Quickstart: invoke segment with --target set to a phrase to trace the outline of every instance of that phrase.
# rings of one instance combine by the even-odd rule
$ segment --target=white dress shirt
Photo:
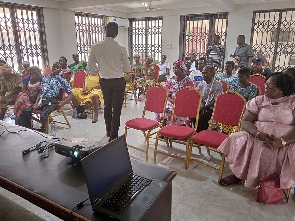
[[[106,37],[105,40],[92,45],[89,56],[88,63],[89,71],[91,72],[95,71],[99,69],[100,71],[100,77],[105,79],[120,78],[124,77],[123,72],[128,72],[131,70],[130,61],[129,61],[126,48],[122,46],[111,37]]]

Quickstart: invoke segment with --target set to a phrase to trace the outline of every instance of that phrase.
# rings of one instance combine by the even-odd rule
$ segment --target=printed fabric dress
[[[165,86],[169,93],[168,96],[168,100],[167,100],[165,117],[166,123],[167,125],[171,123],[171,118],[174,107],[174,101],[176,92],[180,89],[186,86],[192,86],[193,88],[193,83],[191,79],[187,76],[183,79],[181,81],[177,81],[177,77],[176,76],[172,76],[174,77],[169,78],[165,84]],[[173,121],[173,124],[180,125],[185,125],[189,126],[190,125],[190,121],[188,118],[182,117],[178,117],[176,115]],[[159,123],[161,121],[162,115],[161,113],[157,113],[156,115],[156,119]]]
[[[69,65],[69,67],[72,71],[74,75],[77,71],[88,71],[86,70],[87,64],[85,61],[79,61],[79,63],[77,64],[73,63]]]
[[[130,66],[132,67],[132,71],[136,72],[135,73],[135,75],[136,79],[141,78],[139,77],[143,77],[142,76],[141,72],[142,68],[143,65],[141,63],[135,64],[137,63],[134,63]]]
[[[14,106],[14,113],[16,117],[19,117],[22,113],[24,109],[24,108],[28,108],[32,106],[34,104],[31,100],[29,96],[25,93],[24,92],[20,92],[18,95],[17,99]],[[32,96],[37,97],[40,92],[40,82],[33,84],[30,83],[30,76],[28,76],[23,80],[23,84],[25,84],[28,90]]]
[[[238,77],[237,75],[233,75],[230,77],[225,76],[223,73],[219,73],[221,74],[216,75],[216,78],[222,80],[226,82],[231,86],[237,85],[239,82]]]
[[[246,181],[245,185],[248,187],[253,188],[257,187],[259,180],[263,180],[270,175],[275,173],[280,176],[280,188],[286,189],[295,184],[295,143],[290,144],[278,149],[270,149],[263,144],[263,142],[251,135],[245,131],[241,131],[231,135],[217,148],[230,159],[230,168],[235,176]],[[246,106],[246,110],[258,116],[258,120],[254,123],[259,131],[273,135],[277,138],[281,138],[294,129],[294,121],[295,95],[288,96],[277,99],[270,99],[263,95],[254,98],[249,101]]]
[[[142,69],[143,76],[142,77],[137,79],[136,82],[136,87],[139,88],[144,88],[152,86],[155,83],[154,76],[153,77],[155,70],[153,65],[148,68],[145,67],[145,64]]]
[[[237,92],[243,96],[247,101],[251,99],[252,98],[254,98],[257,94],[257,86],[254,84],[250,83],[250,85],[248,87],[244,88],[240,87],[240,85],[239,84],[233,85],[230,87],[230,90],[233,90]]]
[[[85,80],[85,87],[86,91],[92,90],[89,93],[85,94],[81,91],[83,91],[83,88],[74,88],[73,87],[72,92],[76,99],[80,102],[91,102],[92,100],[93,95],[98,95],[100,102],[103,103],[103,97],[102,90],[100,89],[91,89],[99,85],[99,76],[88,75]]]
[[[4,94],[9,93],[14,90],[14,89],[18,87],[22,88],[22,78],[20,74],[11,74],[12,76],[8,79],[4,79],[4,77],[1,78],[1,87],[0,85],[1,90]],[[17,98],[18,94],[16,94],[12,96],[8,99],[8,104],[11,104],[15,102]],[[7,104],[4,104],[0,103],[0,108],[7,108]]]

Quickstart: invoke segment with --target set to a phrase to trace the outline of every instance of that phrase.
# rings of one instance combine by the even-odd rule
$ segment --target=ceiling
[[[223,11],[233,11],[237,8],[244,7],[241,5],[246,5],[252,3],[257,3],[268,4],[272,2],[295,2],[295,0],[156,0],[151,2],[152,7],[159,11],[161,10],[178,9],[192,8],[213,7],[217,8]],[[77,9],[96,8],[112,11],[120,12],[124,13],[145,12],[148,10],[142,3],[148,3],[151,1],[141,0],[82,0],[54,0],[62,3],[62,8],[67,8],[75,10]]]

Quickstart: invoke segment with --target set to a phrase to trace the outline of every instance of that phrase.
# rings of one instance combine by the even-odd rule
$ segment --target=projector
[[[90,140],[83,138],[72,138],[70,139],[64,139],[55,144],[55,152],[59,154],[67,157],[71,157],[73,159],[79,160],[85,157],[89,154],[102,147],[103,145],[102,143],[95,141]]]

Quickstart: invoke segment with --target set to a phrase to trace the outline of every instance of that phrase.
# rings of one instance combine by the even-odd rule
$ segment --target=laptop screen
[[[124,178],[132,171],[132,168],[125,138],[124,135],[94,152],[86,157],[81,161],[88,189],[89,196],[92,203],[99,197],[111,186],[116,184]]]

